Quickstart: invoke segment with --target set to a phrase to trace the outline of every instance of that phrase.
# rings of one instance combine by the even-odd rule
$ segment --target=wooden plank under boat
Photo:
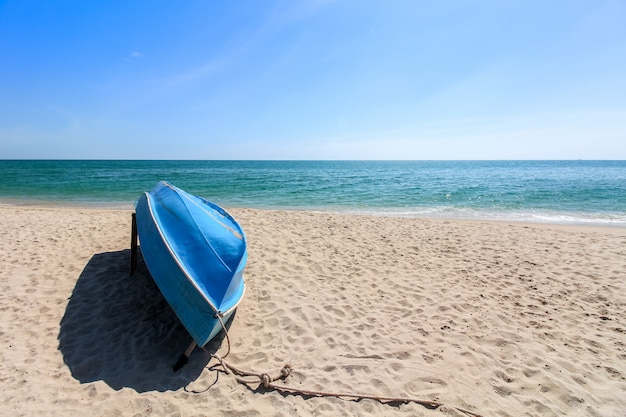
[[[246,236],[237,221],[221,207],[202,198],[188,193],[166,182],[162,181],[139,198],[136,204],[136,220],[141,252],[147,267],[160,290],[198,346],[203,347],[220,332],[242,299],[245,291],[243,272],[247,259]]]

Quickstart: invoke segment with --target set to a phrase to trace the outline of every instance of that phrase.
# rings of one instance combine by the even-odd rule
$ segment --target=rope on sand
[[[364,394],[342,393],[309,390],[274,384],[274,382],[280,380],[284,380],[291,374],[292,370],[291,365],[287,364],[282,367],[279,372],[273,375],[266,373],[258,373],[241,370],[230,364],[215,353],[210,355],[219,362],[225,373],[234,377],[237,382],[252,390],[258,390],[261,386],[266,390],[274,390],[284,394],[299,395],[309,397],[333,397],[355,401],[366,399],[376,400],[382,404],[397,404],[416,403],[430,409],[437,409],[446,405],[439,402],[406,397],[389,397]],[[458,407],[453,407],[447,406],[472,417],[482,417],[478,414]],[[252,387],[257,384],[256,388]]]
[[[292,367],[288,364],[284,365],[277,374],[273,375],[266,373],[258,373],[241,370],[225,361],[231,350],[231,344],[228,330],[220,315],[216,315],[224,331],[227,342],[227,351],[225,355],[221,357],[215,353],[208,352],[203,346],[205,352],[209,353],[211,357],[217,360],[225,373],[234,377],[237,382],[245,386],[249,389],[255,391],[262,387],[266,390],[274,390],[286,394],[297,395],[309,397],[332,397],[356,401],[360,401],[364,399],[369,399],[377,401],[383,404],[398,404],[415,403],[434,410],[446,405],[439,402],[407,397],[390,397],[365,394],[341,393],[309,390],[274,384],[275,381],[284,380],[292,373]],[[447,406],[465,414],[470,417],[482,417],[481,415],[458,407]],[[252,386],[258,384],[256,388]]]

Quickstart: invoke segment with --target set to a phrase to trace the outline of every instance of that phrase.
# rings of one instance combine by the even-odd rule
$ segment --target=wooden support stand
[[[197,343],[193,340],[185,352],[185,353],[180,356],[177,362],[173,367],[174,372],[178,371],[180,369],[185,366],[188,362],[189,357],[197,345]]]
[[[132,213],[131,228],[131,243],[130,266],[130,275],[134,274],[137,264],[137,232],[136,213]]]

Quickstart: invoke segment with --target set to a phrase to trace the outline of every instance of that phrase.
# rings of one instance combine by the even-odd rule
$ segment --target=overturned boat
[[[243,272],[247,259],[246,236],[237,221],[221,207],[205,199],[188,193],[163,180],[139,198],[136,204],[136,224],[140,247],[146,266],[160,290],[198,346],[203,347],[222,330],[244,296],[245,286]]]

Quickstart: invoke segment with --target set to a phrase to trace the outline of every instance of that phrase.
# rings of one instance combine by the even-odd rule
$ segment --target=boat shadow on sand
[[[82,383],[103,381],[116,391],[128,386],[138,392],[155,391],[174,391],[184,387],[199,377],[211,359],[210,354],[197,348],[190,357],[188,362],[181,370],[174,372],[172,367],[191,342],[191,338],[157,287],[140,256],[135,273],[129,276],[129,264],[130,250],[95,254],[87,264],[78,279],[60,324],[59,349],[73,377]],[[206,347],[207,352],[214,352],[220,345],[223,333],[212,340]]]

